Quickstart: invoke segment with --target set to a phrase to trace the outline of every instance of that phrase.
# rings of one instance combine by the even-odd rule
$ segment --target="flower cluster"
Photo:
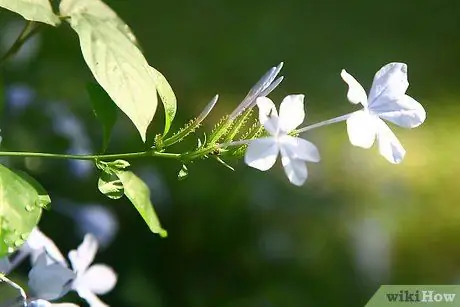
[[[250,140],[245,156],[245,163],[252,167],[264,171],[270,169],[275,163],[279,152],[281,156],[281,161],[289,181],[294,184],[300,186],[307,180],[308,174],[305,162],[320,162],[320,156],[316,147],[311,143],[301,138],[292,136],[318,127],[346,120],[349,139],[352,145],[364,148],[370,148],[377,138],[378,147],[380,154],[391,163],[396,164],[401,163],[405,155],[405,150],[395,135],[384,121],[385,120],[405,128],[413,128],[422,124],[426,117],[426,113],[422,105],[405,93],[409,84],[407,78],[407,65],[403,63],[389,63],[381,68],[375,75],[371,89],[368,96],[356,79],[343,69],[340,76],[348,85],[347,99],[354,104],[361,104],[363,108],[352,113],[298,129],[305,117],[304,104],[304,95],[288,95],[282,102],[278,113],[273,102],[268,97],[258,97],[256,101],[259,111],[259,120],[270,136]],[[236,141],[234,145],[240,145]]]
[[[37,307],[58,306],[67,307],[78,306],[70,303],[49,303],[61,298],[70,291],[74,291],[92,307],[101,307],[108,306],[99,299],[97,295],[105,294],[113,289],[117,281],[117,276],[111,267],[101,264],[91,265],[98,250],[98,242],[92,234],[86,234],[83,241],[76,250],[70,251],[68,255],[71,265],[70,269],[65,258],[56,246],[53,241],[36,228],[32,233],[13,259],[3,258],[0,262],[0,270],[7,274],[25,258],[30,257],[32,268],[29,273],[29,284],[30,293],[28,298],[19,286],[8,280],[10,284],[20,289],[24,306]]]
[[[368,96],[359,82],[344,69],[340,75],[348,86],[347,98],[353,104],[360,104],[362,108],[351,113],[311,125],[299,128],[306,117],[303,94],[295,94],[286,96],[281,103],[278,111],[273,101],[266,97],[281,83],[283,77],[277,77],[282,67],[283,63],[269,70],[251,90],[241,103],[210,136],[210,140],[203,141],[196,152],[182,156],[191,160],[197,157],[214,155],[222,163],[226,163],[217,156],[221,152],[231,152],[230,147],[238,147],[234,154],[244,147],[244,162],[251,167],[264,171],[273,167],[280,155],[281,163],[290,182],[298,186],[302,186],[308,177],[306,162],[320,162],[320,155],[316,146],[298,135],[312,129],[339,122],[346,121],[348,136],[352,145],[369,149],[376,141],[381,155],[392,164],[401,163],[405,155],[405,150],[385,121],[407,128],[413,128],[422,124],[426,117],[425,109],[414,99],[406,94],[408,86],[407,73],[407,65],[402,63],[390,63],[382,67],[376,74]],[[112,291],[117,281],[117,276],[111,267],[101,264],[92,264],[100,244],[94,235],[87,233],[78,248],[69,252],[67,260],[50,238],[35,228],[25,243],[15,255],[0,259],[0,280],[7,282],[18,290],[24,306],[35,307],[61,306],[74,307],[78,305],[67,303],[50,303],[61,298],[70,291],[74,291],[92,307],[101,307],[108,306],[96,296]],[[27,296],[24,290],[6,277],[14,268],[26,258],[30,258],[32,267],[29,273],[29,292]],[[172,137],[168,142],[172,143],[183,138],[199,126],[217,102],[217,95],[188,128]],[[255,104],[258,108],[258,124],[251,127],[252,131],[242,137],[237,133],[250,115]],[[113,233],[117,228],[116,224],[109,223],[108,232]],[[85,216],[94,214],[94,207],[88,207],[91,211],[79,215]],[[100,241],[103,246],[109,239]],[[80,216],[70,211],[70,216]],[[168,145],[167,139],[162,146]]]

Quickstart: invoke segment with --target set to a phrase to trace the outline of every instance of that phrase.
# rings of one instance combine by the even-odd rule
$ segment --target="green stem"
[[[181,159],[181,154],[159,152],[153,151],[146,151],[144,152],[127,153],[119,154],[106,154],[86,155],[64,154],[43,153],[35,152],[0,152],[0,157],[4,156],[7,157],[21,157],[44,158],[63,159],[86,160],[108,160],[125,159],[132,158],[153,157],[157,157],[175,159]]]
[[[19,285],[12,281],[8,278],[2,273],[0,273],[0,281],[6,283],[17,290],[18,290],[19,294],[19,296],[13,301],[6,304],[2,304],[1,306],[14,306],[16,303],[21,302],[22,302],[24,306],[26,305],[25,303],[27,300],[27,296],[25,292],[22,287],[19,286]]]
[[[227,135],[223,141],[223,143],[227,143],[232,141],[239,132],[239,131],[243,126],[252,113],[252,110],[253,109],[249,108],[245,110],[235,122],[233,126],[227,134]]]
[[[30,21],[28,21],[22,30],[13,44],[7,51],[0,59],[0,63],[4,62],[17,53],[25,42],[38,32],[38,29],[40,29],[39,25],[34,28],[32,28],[35,24],[34,22]]]
[[[181,155],[181,160],[184,161],[189,161],[193,160],[197,158],[203,157],[208,154],[212,153],[214,151],[219,148],[219,147],[215,145],[211,145],[210,147],[203,148],[196,151],[195,151]]]
[[[297,129],[293,131],[294,133],[298,134],[314,129],[328,125],[335,123],[341,122],[347,120],[354,112],[341,116],[331,119],[327,120],[314,124],[301,128]]]

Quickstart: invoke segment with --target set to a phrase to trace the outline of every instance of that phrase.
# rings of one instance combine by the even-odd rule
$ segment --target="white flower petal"
[[[308,173],[305,161],[293,158],[282,148],[281,151],[282,156],[281,158],[283,167],[288,178],[291,183],[295,185],[299,186],[303,185],[306,180],[308,176]]]
[[[42,253],[37,260],[29,273],[29,286],[36,297],[47,300],[52,300],[60,298],[68,292],[70,288],[70,281],[76,277],[73,271],[65,267],[59,263],[47,264],[47,257],[45,253]]]
[[[381,120],[379,120],[377,131],[377,136],[379,151],[381,155],[387,159],[390,163],[394,164],[398,164],[402,161],[404,157],[406,152],[405,150],[395,135],[387,125]]]
[[[59,262],[66,266],[68,265],[64,257],[58,248],[52,240],[44,234],[36,227],[32,231],[22,249],[26,252],[30,253],[32,265],[36,260],[45,250],[49,258],[55,262]]]
[[[409,84],[407,78],[407,65],[403,63],[389,63],[381,68],[375,75],[371,89],[369,93],[369,107],[372,108],[373,104],[379,99],[383,96],[387,96],[391,99],[395,99],[404,95],[407,89]]]
[[[39,299],[37,300],[32,301],[26,306],[31,307],[52,307],[52,305],[51,303],[47,301],[42,299]]]
[[[350,141],[352,145],[364,148],[370,148],[373,144],[375,139],[376,133],[376,123],[379,119],[375,116],[371,115],[367,110],[363,110],[353,113],[347,120],[347,130]]]
[[[272,137],[263,138],[252,140],[249,144],[245,156],[245,163],[250,166],[260,170],[265,171],[271,168],[275,163],[278,155],[279,149],[276,139]]]
[[[305,117],[304,102],[304,95],[300,94],[296,95],[289,95],[285,97],[281,103],[280,107],[279,118],[279,125],[280,129],[286,133],[288,133],[292,131],[296,128],[303,123]]]
[[[96,294],[104,294],[112,290],[117,282],[117,276],[113,269],[105,265],[100,264],[96,264],[91,266],[77,281],[76,288],[82,286],[87,289]]]
[[[98,248],[98,243],[95,237],[91,234],[86,234],[83,241],[76,250],[70,251],[68,256],[74,270],[78,274],[83,272],[87,269],[94,259]]]
[[[320,155],[318,150],[316,146],[312,143],[304,139],[298,137],[294,137],[287,135],[279,138],[280,147],[284,149],[287,154],[292,158],[306,161],[315,162],[320,162]]]
[[[349,88],[347,94],[347,98],[351,103],[356,104],[361,103],[365,108],[367,105],[367,96],[365,91],[359,82],[351,75],[344,69],[341,72],[341,76],[344,81],[348,84]]]
[[[409,128],[414,128],[420,125],[425,121],[426,117],[426,113],[422,105],[414,99],[408,95],[404,95],[397,99],[387,99],[386,95],[381,98],[377,99],[376,103],[370,108],[371,112],[375,113],[380,117],[402,127]]]
[[[272,100],[266,97],[260,97],[256,100],[259,111],[259,121],[271,135],[276,135],[278,132],[279,123],[278,122],[278,114],[275,106]]]
[[[38,300],[34,300],[29,303],[28,307],[79,307],[78,305],[71,303],[51,303],[45,300],[41,299],[36,299]]]
[[[78,295],[85,300],[86,300],[90,307],[109,307],[109,305],[108,305],[103,302],[93,293],[89,290],[85,288],[78,288],[77,291]]]

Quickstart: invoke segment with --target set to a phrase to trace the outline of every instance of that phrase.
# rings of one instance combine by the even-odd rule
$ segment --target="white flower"
[[[301,138],[288,135],[303,122],[305,116],[304,105],[304,95],[289,95],[284,98],[280,106],[280,110],[279,117],[273,102],[268,97],[261,97],[257,98],[257,103],[259,110],[259,121],[272,136],[256,139],[250,142],[245,155],[245,163],[254,168],[265,171],[271,168],[275,163],[279,152],[281,152],[281,159],[285,172],[291,183],[299,186],[303,184],[308,176],[307,168],[304,161],[319,162],[320,156],[316,146],[309,142]]]
[[[368,97],[364,89],[353,76],[342,70],[341,77],[349,86],[347,97],[350,102],[354,104],[361,103],[364,108],[361,110],[353,113],[347,120],[347,126],[348,134],[351,144],[357,146],[365,148],[370,148],[373,144],[377,136],[378,145],[380,154],[390,162],[394,164],[400,163],[403,159],[405,154],[405,150],[394,134],[382,119],[387,120],[399,126],[407,128],[413,128],[418,126],[424,122],[426,115],[424,108],[415,100],[411,97],[405,94],[409,84],[407,78],[407,65],[403,63],[389,63],[380,69],[376,74]]]
[[[66,294],[71,289],[71,282],[75,279],[76,275],[74,272],[59,262],[49,263],[49,259],[46,253],[42,253],[37,259],[29,273],[29,286],[35,297],[46,300],[54,300],[59,298]]]
[[[69,252],[69,258],[73,270],[69,269],[66,262],[57,262],[51,258],[44,252],[40,255],[29,273],[29,285],[35,297],[44,300],[55,300],[63,296],[70,290],[76,291],[80,297],[86,300],[91,307],[103,307],[107,305],[100,301],[96,294],[104,294],[110,291],[115,285],[117,280],[117,276],[111,268],[105,265],[97,264],[90,266],[96,254],[98,247],[98,243],[95,237],[88,233],[78,248]]]
[[[72,282],[72,289],[76,291],[80,297],[86,300],[91,307],[98,307],[107,306],[95,294],[104,294],[112,290],[116,283],[117,277],[114,271],[108,266],[100,264],[90,265],[93,261],[98,248],[98,243],[95,237],[91,234],[87,234],[82,243],[77,250],[73,250],[69,252],[69,258],[77,278]]]

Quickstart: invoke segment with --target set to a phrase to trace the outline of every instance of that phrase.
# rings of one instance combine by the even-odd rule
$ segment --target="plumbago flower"
[[[70,251],[68,255],[76,276],[76,278],[72,285],[72,289],[76,291],[80,297],[86,300],[90,306],[94,307],[101,306],[107,306],[95,294],[105,294],[113,289],[117,281],[117,277],[112,268],[102,264],[95,264],[91,266],[90,265],[93,261],[98,249],[98,243],[95,237],[91,234],[87,234],[84,239],[82,244],[75,250]]]
[[[301,138],[288,135],[303,122],[305,117],[304,104],[304,95],[289,95],[284,98],[280,106],[280,113],[278,114],[274,104],[268,97],[261,97],[257,98],[257,105],[259,109],[259,121],[270,134],[271,136],[252,140],[249,144],[245,156],[245,163],[254,168],[265,171],[271,168],[275,164],[279,151],[281,154],[281,161],[287,176],[291,183],[299,186],[303,184],[308,176],[306,161],[315,162],[320,162],[320,155],[315,145]]]
[[[95,294],[104,294],[112,290],[116,283],[117,277],[115,273],[110,267],[100,264],[90,265],[93,261],[98,248],[98,243],[93,235],[87,234],[82,243],[77,249],[69,252],[69,257],[73,270],[69,269],[66,263],[55,262],[50,264],[45,253],[40,255],[29,274],[29,285],[35,297],[45,300],[55,300],[65,295],[68,291],[73,290],[77,292],[80,297],[86,300],[91,307],[100,307],[107,306]]]
[[[363,107],[363,109],[352,114],[347,120],[347,126],[348,134],[351,144],[357,146],[364,148],[370,148],[377,137],[377,140],[380,154],[387,159],[390,163],[397,164],[403,160],[406,151],[401,144],[392,131],[382,119],[387,120],[399,126],[407,128],[413,128],[422,124],[426,118],[426,113],[422,105],[411,97],[405,94],[409,84],[407,78],[407,65],[403,63],[389,63],[381,68],[375,75],[371,89],[368,96],[363,88],[356,79],[344,70],[341,73],[341,77],[349,86],[347,97],[350,102],[354,104],[360,103]]]

